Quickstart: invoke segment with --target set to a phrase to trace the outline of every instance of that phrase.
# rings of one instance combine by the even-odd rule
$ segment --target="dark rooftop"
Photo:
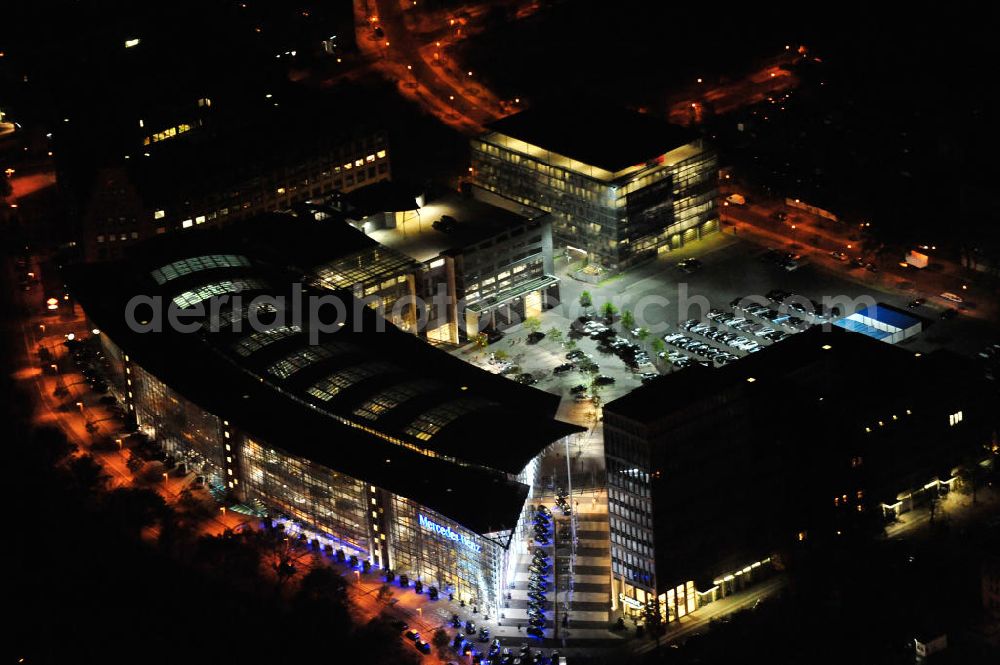
[[[515,138],[587,164],[612,172],[645,162],[698,139],[698,133],[648,114],[643,114],[623,108],[584,104],[568,106],[546,104],[504,118],[489,125],[489,129]]]
[[[192,255],[192,246],[201,254],[226,253],[243,253],[263,263],[282,267],[304,274],[323,264],[366,250],[377,249],[378,243],[354,227],[336,220],[320,222],[286,213],[265,213],[241,221],[237,224],[215,227],[205,226],[162,235],[151,242],[138,245],[132,250],[135,262],[148,265],[159,262],[160,265]]]
[[[605,412],[643,421],[665,416],[664,404],[669,403],[673,411],[703,400],[715,399],[741,391],[752,385],[761,390],[773,390],[776,385],[784,387],[789,376],[809,374],[822,384],[828,400],[838,394],[855,403],[850,411],[861,417],[866,409],[865,395],[898,390],[900,385],[917,384],[933,386],[934,378],[946,373],[973,371],[962,358],[943,350],[923,355],[832,326],[827,332],[820,325],[802,332],[724,367],[710,369],[695,365],[675,373],[663,376],[606,405]]]

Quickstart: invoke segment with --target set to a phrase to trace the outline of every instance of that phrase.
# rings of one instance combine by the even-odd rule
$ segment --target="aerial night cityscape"
[[[7,605],[11,612],[8,663],[353,663],[376,665],[1000,664],[1000,174],[995,163],[997,18],[976,3],[677,3],[648,0],[35,0],[0,8],[0,196],[3,424],[16,525]]]

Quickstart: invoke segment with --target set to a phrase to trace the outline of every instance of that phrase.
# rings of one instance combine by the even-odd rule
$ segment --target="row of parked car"
[[[561,656],[557,650],[551,651],[549,655],[545,655],[543,651],[531,649],[527,644],[522,644],[519,651],[504,647],[498,647],[494,655],[493,648],[490,649],[490,654],[478,661],[477,665],[566,665],[567,661],[566,656]],[[450,662],[449,665],[457,665]]]
[[[749,317],[726,313],[720,310],[713,310],[708,315],[710,322],[730,329],[725,335],[711,336],[711,338],[728,343],[730,339],[746,339],[756,342],[758,345],[763,342],[770,343],[777,342],[793,334],[779,328],[780,323],[767,324],[755,321]]]
[[[718,348],[710,343],[688,336],[681,332],[665,335],[664,340],[668,345],[688,352],[720,366],[731,363],[739,358],[735,354]],[[710,326],[694,325],[698,321],[694,320],[681,325],[683,329],[696,334],[707,336],[716,334],[709,330]],[[678,358],[665,351],[667,359],[677,366],[682,367],[692,363],[682,363],[683,358]]]
[[[545,595],[548,591],[549,581],[548,577],[552,569],[549,557],[542,548],[548,545],[552,539],[553,517],[551,511],[543,505],[539,505],[534,514],[533,525],[537,547],[534,550],[529,568],[528,597],[528,626],[525,631],[530,635],[539,639],[543,638],[546,621],[545,614],[548,604]]]

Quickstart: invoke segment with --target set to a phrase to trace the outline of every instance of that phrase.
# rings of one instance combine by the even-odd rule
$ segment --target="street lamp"
[[[168,473],[165,472],[161,475],[163,476],[165,488],[168,487]]]

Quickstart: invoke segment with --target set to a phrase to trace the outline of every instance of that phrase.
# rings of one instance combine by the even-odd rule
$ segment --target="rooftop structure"
[[[863,309],[848,316],[835,321],[833,324],[850,331],[856,332],[881,341],[894,344],[919,334],[922,328],[922,321],[917,317],[885,304],[877,304]]]
[[[501,119],[489,125],[488,130],[522,143],[520,147],[509,143],[510,148],[531,154],[547,151],[546,161],[556,161],[562,156],[569,169],[603,180],[612,180],[623,176],[625,171],[695,142],[698,137],[692,130],[669,123],[652,115],[634,112],[623,108],[600,105],[573,106],[543,105]]]
[[[411,210],[394,228],[375,229],[368,234],[380,244],[403,253],[422,263],[444,254],[460,252],[524,224],[530,217],[472,198],[453,193]],[[451,225],[442,225],[441,221],[449,217],[457,222]],[[535,210],[532,218],[545,214]]]

